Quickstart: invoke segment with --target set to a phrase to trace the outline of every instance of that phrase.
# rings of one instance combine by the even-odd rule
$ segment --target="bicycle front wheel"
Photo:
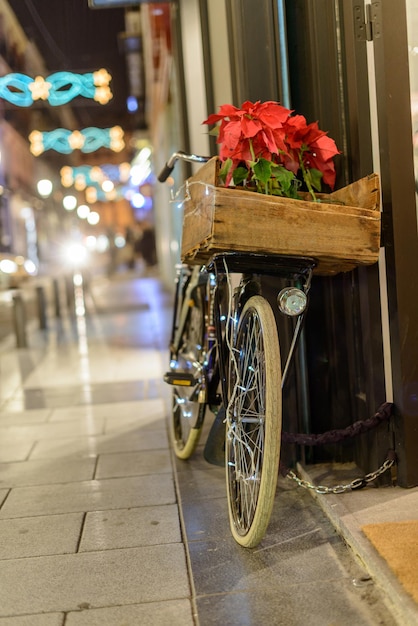
[[[255,547],[264,536],[270,519],[275,497],[279,469],[281,434],[281,371],[279,342],[274,314],[268,302],[262,296],[252,296],[245,305],[239,322],[236,340],[231,358],[231,374],[230,397],[227,413],[226,450],[226,473],[229,516],[232,535],[239,544],[248,548]]]
[[[181,459],[188,459],[194,451],[199,441],[201,433],[206,407],[205,389],[204,350],[205,319],[204,312],[204,296],[200,290],[196,290],[194,301],[190,307],[182,336],[181,343],[175,363],[175,372],[190,375],[194,382],[190,385],[175,385],[173,389],[172,402],[172,412],[171,435],[174,451],[177,457]]]

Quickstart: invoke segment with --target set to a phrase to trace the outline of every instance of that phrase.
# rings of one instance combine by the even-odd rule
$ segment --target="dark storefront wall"
[[[344,16],[340,11],[339,3],[332,0],[290,0],[286,2],[264,0],[256,4],[250,0],[229,0],[229,11],[231,51],[234,81],[233,90],[236,105],[246,100],[283,100],[288,96],[290,106],[311,121],[318,120],[321,128],[328,130],[344,154],[338,160],[338,185],[341,186],[373,171],[371,144],[365,44],[357,53],[356,66],[349,71],[360,75],[349,75],[345,66]],[[284,397],[285,428],[319,433],[345,427],[354,422],[371,416],[385,399],[382,341],[378,271],[377,266],[330,278],[314,278],[306,327],[291,385]],[[391,433],[386,423],[376,434],[362,436],[360,441],[342,446],[330,446],[299,451],[309,461],[335,460],[344,461],[355,459],[366,472],[375,469],[383,462],[388,447],[392,445]],[[348,102],[348,81],[358,84],[355,100]],[[281,329],[281,349],[286,352],[288,341],[287,329]],[[285,30],[280,28],[281,8],[285,12]],[[286,58],[281,52],[287,47]],[[351,159],[351,151],[357,156]]]
[[[364,10],[364,0],[256,0],[226,0],[233,99],[236,106],[247,100],[279,100],[328,130],[343,153],[338,160],[338,185],[342,186],[372,172],[377,166],[372,147],[379,141],[383,198],[383,228],[386,264],[380,266],[380,276],[387,274],[389,306],[386,301],[386,284],[379,285],[379,265],[328,278],[314,278],[309,314],[292,384],[284,398],[287,429],[316,432],[344,427],[371,416],[386,399],[392,400],[391,368],[393,373],[393,397],[396,407],[396,418],[344,445],[301,450],[296,453],[312,461],[334,460],[341,461],[354,460],[366,473],[377,469],[386,457],[387,450],[395,445],[399,460],[398,483],[404,487],[418,485],[417,385],[418,341],[418,298],[413,289],[418,269],[418,255],[409,94],[405,0],[381,0],[381,12],[374,42],[368,43],[363,35],[366,27],[358,21]],[[377,111],[373,110],[370,98],[368,60],[371,47],[375,54]],[[382,320],[387,318],[389,308],[390,335],[384,343]],[[283,328],[281,340],[282,348],[286,352],[289,330]],[[211,80],[207,80],[209,110],[213,110]],[[371,113],[378,116],[378,132],[371,128]],[[285,15],[285,29],[281,28],[282,8]],[[207,0],[200,0],[203,17]],[[392,478],[386,473],[381,482],[389,482]],[[390,341],[390,354],[383,348]]]
[[[417,401],[418,326],[417,297],[411,290],[418,267],[417,234],[410,120],[405,5],[405,0],[385,0],[373,4],[371,14],[380,9],[372,43],[366,42],[366,15],[363,0],[261,0],[229,0],[227,4],[231,50],[234,103],[238,105],[245,100],[283,100],[287,95],[283,69],[288,62],[290,106],[310,120],[319,120],[320,127],[329,131],[343,153],[338,162],[338,185],[342,186],[372,172],[377,164],[373,159],[368,61],[371,45],[375,54],[377,108],[383,199],[383,224],[389,304],[391,366],[393,374],[393,397],[396,407],[395,419],[345,445],[304,451],[310,460],[354,460],[367,473],[381,465],[389,448],[395,446],[398,457],[398,481],[404,487],[418,484]],[[300,406],[308,401],[311,432],[320,432],[343,427],[372,415],[387,398],[386,392],[381,306],[386,317],[386,285],[379,286],[379,267],[375,265],[331,278],[314,278],[302,354],[307,360],[306,376],[298,380],[299,394],[286,399],[290,413],[299,408],[299,429],[304,429]],[[285,5],[288,59],[281,55],[283,40],[279,27],[279,9]],[[385,475],[382,482],[390,482],[391,476]],[[304,380],[307,388],[299,389]],[[392,392],[392,380],[387,391]]]
[[[290,0],[286,4],[290,86],[293,108],[302,113],[310,120],[319,120],[321,128],[328,130],[343,153],[337,160],[338,175],[336,185],[341,186],[373,172],[373,167],[366,41],[359,41],[354,31],[353,7],[351,2],[328,0]],[[310,310],[306,327],[311,418],[311,427],[314,432],[323,432],[336,428],[343,428],[355,421],[369,418],[386,399],[384,371],[379,278],[378,265],[330,278],[316,278],[312,286]],[[354,458],[359,466],[366,472],[372,471],[381,465],[389,447],[393,447],[392,425],[385,423],[378,429],[341,446],[314,448],[311,459],[346,461]]]
[[[408,28],[406,6],[414,7],[415,3],[403,0],[382,0],[378,4],[378,18],[380,36],[374,38],[374,45],[377,102],[383,206],[385,222],[385,247],[387,267],[394,400],[397,411],[395,426],[396,449],[399,459],[398,472],[400,484],[404,486],[418,485],[418,294],[414,287],[418,281],[418,250],[416,192],[413,149],[413,130],[411,118],[411,94],[409,73],[413,55],[414,42],[408,52]],[[412,37],[418,37],[416,22],[410,24]]]
[[[394,446],[398,456],[398,483],[405,487],[418,485],[417,379],[418,359],[418,297],[410,288],[417,281],[418,261],[417,221],[412,149],[407,28],[405,0],[384,0],[372,3],[368,12],[362,0],[288,0],[286,4],[288,31],[292,105],[310,118],[319,120],[337,140],[345,154],[340,163],[339,184],[359,178],[371,172],[378,165],[372,154],[371,116],[377,115],[377,125],[373,139],[378,145],[382,189],[383,215],[384,271],[381,276],[388,281],[379,288],[379,267],[363,268],[349,274],[317,281],[307,331],[312,426],[321,430],[341,427],[351,421],[372,415],[389,392],[395,403],[395,419],[369,434],[359,437],[354,448],[354,458],[365,471],[371,471],[381,464],[388,448]],[[392,380],[385,391],[380,298],[383,294],[382,309],[389,308],[389,334]],[[329,452],[344,461],[351,452],[350,448],[315,452],[316,459]],[[369,95],[375,88],[377,107],[374,111]],[[365,35],[369,26],[371,42]],[[304,95],[307,84],[309,96]]]

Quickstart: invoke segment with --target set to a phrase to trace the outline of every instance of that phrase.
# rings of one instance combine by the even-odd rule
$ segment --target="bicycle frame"
[[[207,357],[205,365],[206,386],[208,395],[206,399],[212,406],[220,405],[221,401],[217,392],[218,383],[221,382],[222,398],[224,405],[228,397],[229,350],[226,338],[226,333],[233,337],[243,306],[250,296],[261,291],[260,282],[260,275],[270,275],[286,277],[293,281],[302,278],[305,294],[309,291],[315,261],[307,257],[288,257],[281,255],[266,255],[231,253],[223,253],[213,257],[207,267],[181,264],[177,266],[176,285],[173,322],[170,344],[170,358],[175,359],[196,289],[205,289],[207,302],[206,321],[207,334],[205,350]],[[281,385],[284,386],[301,331],[305,315],[306,309],[297,319],[290,347],[281,376]],[[238,273],[241,279],[234,286],[228,283],[228,275]],[[226,301],[232,304],[229,311]],[[216,344],[216,355],[212,355]]]
[[[189,308],[188,302],[192,297],[193,291],[199,284],[200,269],[198,265],[193,267],[183,264],[176,265],[176,282],[174,308],[175,314],[173,318],[173,323],[170,341],[170,350],[175,352],[178,347],[181,334],[183,331]]]
[[[223,253],[213,257],[207,268],[215,273],[217,288],[215,295],[216,310],[215,323],[218,347],[218,358],[224,403],[228,397],[228,377],[229,365],[228,358],[229,350],[226,344],[225,337],[226,332],[232,333],[231,338],[239,321],[240,314],[247,300],[253,295],[261,292],[260,275],[270,275],[284,277],[292,281],[302,280],[303,291],[308,294],[310,287],[313,270],[316,264],[314,260],[308,257],[289,257],[282,255],[265,255],[234,253]],[[289,369],[300,335],[306,312],[306,308],[297,318],[294,332],[281,377],[283,387],[287,379]],[[239,273],[241,277],[239,284],[235,288],[235,293],[230,293],[227,298],[232,298],[232,311],[227,312],[221,302],[222,296],[225,300],[225,293],[220,286],[225,284],[226,276],[230,273]]]

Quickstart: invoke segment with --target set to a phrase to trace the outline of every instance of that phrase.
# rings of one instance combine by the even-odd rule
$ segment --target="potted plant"
[[[333,159],[339,152],[334,140],[328,137],[326,132],[319,129],[317,122],[308,124],[303,115],[293,115],[292,111],[276,102],[253,102],[245,101],[240,109],[230,104],[222,105],[217,114],[212,114],[202,123],[210,125],[218,124],[212,132],[217,135],[217,142],[220,146],[219,156],[222,163],[220,178],[227,186],[232,182],[236,186],[242,185],[264,194],[297,198],[300,185],[303,180],[313,201],[317,201],[316,192],[321,192],[322,180],[333,190],[335,183],[335,169]]]
[[[329,274],[350,270],[359,265],[368,265],[377,262],[380,245],[380,192],[378,175],[372,174],[332,193],[321,193],[322,182],[332,190],[335,184],[334,158],[339,152],[333,140],[314,123],[309,125],[303,116],[296,115],[276,102],[245,102],[239,109],[231,105],[220,106],[219,113],[210,115],[203,123],[216,126],[217,141],[220,147],[218,156],[213,158],[186,182],[182,244],[182,259],[188,263],[205,263],[215,253],[225,251],[254,252],[314,257],[317,262],[316,273]]]

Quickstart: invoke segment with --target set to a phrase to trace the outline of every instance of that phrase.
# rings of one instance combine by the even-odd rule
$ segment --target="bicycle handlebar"
[[[192,163],[204,163],[210,160],[211,157],[201,156],[192,154],[188,154],[182,151],[177,152],[173,153],[158,176],[157,178],[159,182],[165,182],[172,172],[175,166],[176,160],[181,160]]]

